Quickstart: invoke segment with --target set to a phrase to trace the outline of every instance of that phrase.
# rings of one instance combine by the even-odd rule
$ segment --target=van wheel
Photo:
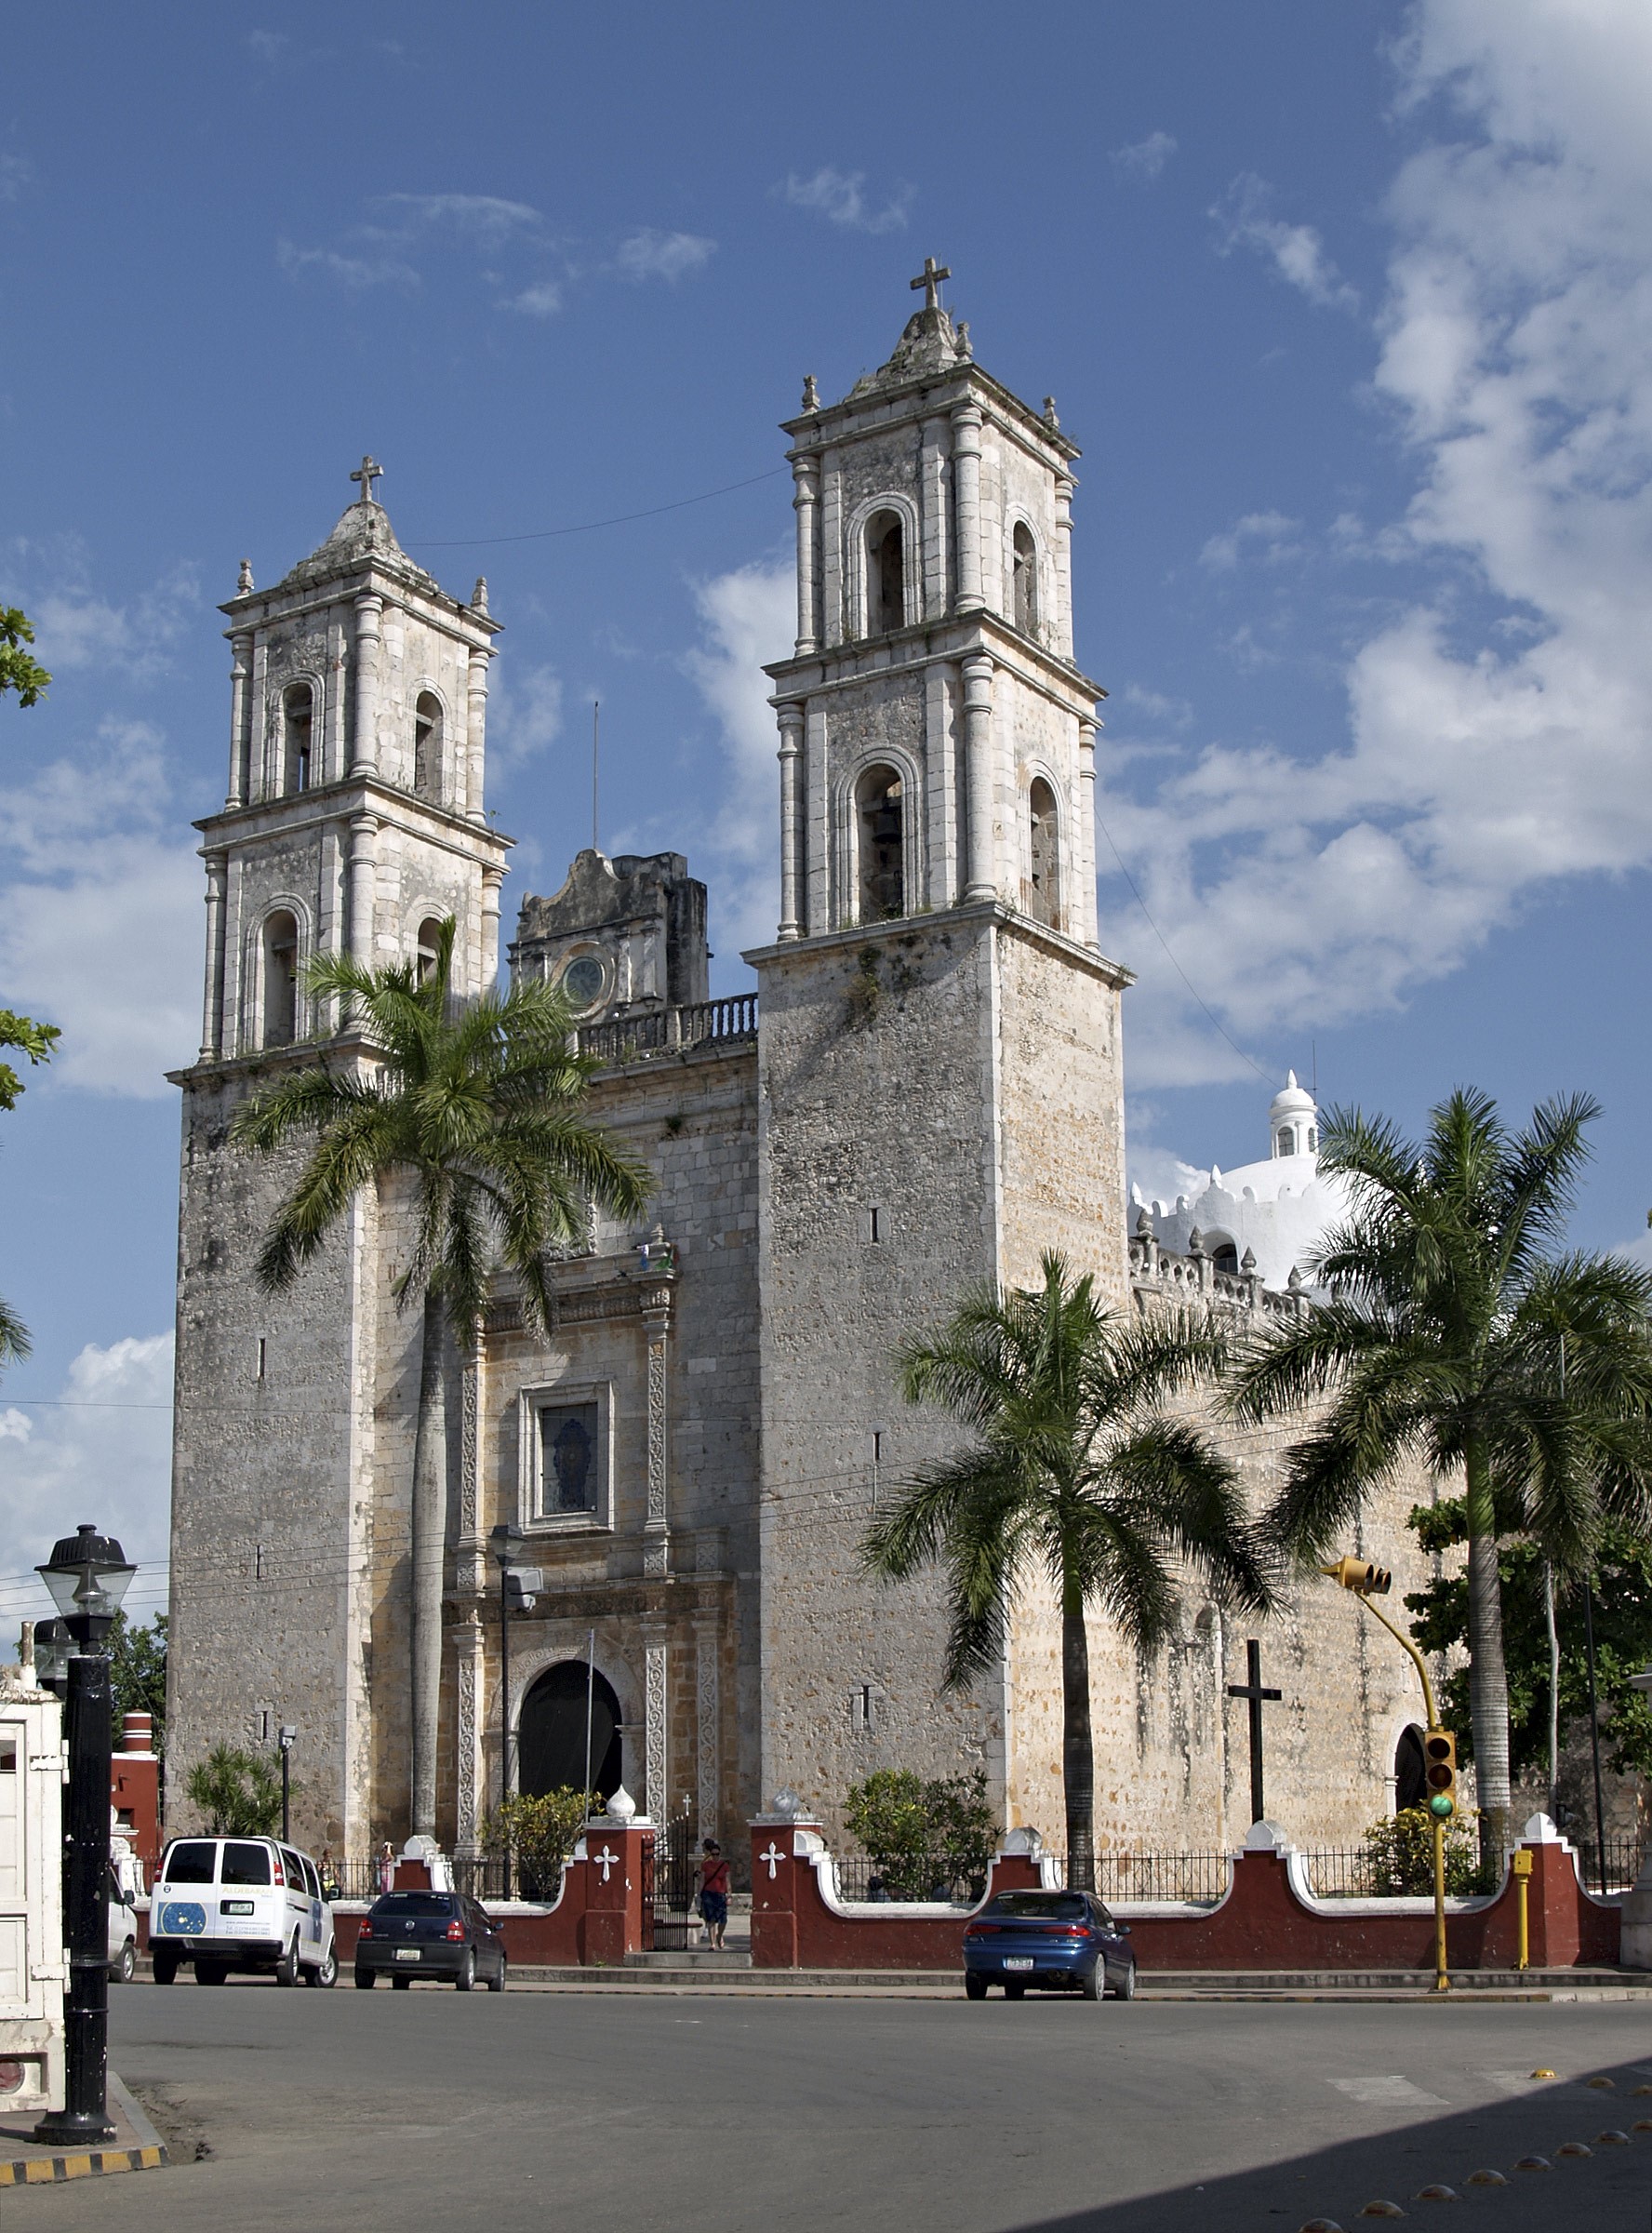
[[[473,1989],[476,1972],[474,1952],[467,1949],[460,1971],[455,1979],[455,1986],[458,1991],[468,1993]]]
[[[330,1943],[321,1963],[310,1967],[304,1972],[306,1984],[313,1987],[329,1988],[336,1985],[339,1972],[335,1943]]]
[[[175,1952],[156,1950],[152,1953],[153,1981],[158,1986],[171,1986],[175,1981],[178,1966],[178,1958]]]
[[[128,1985],[135,1979],[137,1965],[137,1957],[135,1942],[128,1938],[123,1945],[119,1955],[111,1968],[112,1981]]]
[[[198,1985],[207,1986],[222,1986],[226,1982],[228,1972],[227,1963],[197,1959],[195,1964],[196,1980]]]
[[[275,1962],[273,1972],[276,1983],[283,1987],[294,1986],[299,1983],[301,1972],[299,1934],[296,1931],[285,1956]]]
[[[985,1977],[973,1973],[966,1973],[965,1980],[965,1987],[967,1999],[973,2001],[985,1999],[988,1989],[988,1982]]]

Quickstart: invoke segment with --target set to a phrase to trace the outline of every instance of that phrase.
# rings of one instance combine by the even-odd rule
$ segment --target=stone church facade
[[[784,1785],[837,1821],[846,1788],[875,1767],[983,1772],[1005,1819],[1060,1835],[1059,1624],[1046,1600],[1019,1611],[1002,1667],[964,1694],[939,1689],[945,1611],[933,1578],[888,1590],[860,1571],[858,1545],[879,1500],[945,1444],[947,1429],[895,1395],[891,1354],[980,1279],[1025,1285],[1057,1247],[1119,1307],[1149,1307],[1190,1280],[1235,1311],[1297,1304],[1126,1234],[1120,968],[1097,945],[1093,795],[1099,689],[1073,662],[1070,551],[1076,452],[1057,423],[987,375],[930,287],[888,362],[830,407],[808,386],[790,435],[797,531],[797,641],[770,673],[779,732],[781,918],[773,943],[749,954],[756,993],[709,997],[705,891],[681,856],[578,856],[559,891],[522,902],[509,967],[562,982],[583,1013],[593,1112],[655,1174],[644,1229],[593,1226],[556,1266],[557,1323],[542,1343],[501,1278],[475,1351],[452,1360],[436,1834],[465,1852],[505,1785],[580,1780],[590,1664],[599,1780],[726,1838]],[[409,1516],[420,1328],[391,1294],[409,1240],[396,1189],[367,1195],[296,1291],[272,1303],[252,1277],[258,1241],[290,1168],[251,1161],[227,1143],[234,1106],[294,1063],[374,1060],[304,999],[303,960],[340,945],[368,962],[414,961],[451,913],[461,993],[493,980],[507,847],[484,809],[486,688],[496,630],[483,584],[461,603],[400,552],[364,460],[361,496],[313,555],[264,593],[246,575],[231,604],[232,768],[225,809],[201,824],[208,883],[205,1027],[183,1092],[169,1721],[173,1792],[209,1745],[297,1725],[301,1832],[356,1856],[409,1828]],[[1154,1666],[1139,1671],[1100,1618],[1093,1624],[1099,1845],[1209,1850],[1247,1826],[1243,1635],[1191,1595],[1182,1633]],[[1373,1647],[1352,1603],[1326,1585],[1266,1630],[1272,1806],[1299,1836],[1343,1841],[1392,1803],[1397,1745],[1416,1715],[1398,1652]],[[503,1695],[493,1531],[505,1526],[540,1581],[511,1624],[510,1697]],[[1259,1495],[1272,1480],[1276,1435],[1237,1445]],[[1379,1547],[1408,1582],[1402,1496]]]

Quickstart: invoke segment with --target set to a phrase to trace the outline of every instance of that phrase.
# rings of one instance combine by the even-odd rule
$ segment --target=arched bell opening
[[[859,918],[863,924],[898,917],[905,915],[904,824],[904,786],[899,773],[885,765],[866,769],[856,785],[859,846]]]

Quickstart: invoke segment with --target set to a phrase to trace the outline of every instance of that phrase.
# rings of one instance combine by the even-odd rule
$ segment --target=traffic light
[[[1320,1570],[1335,1579],[1346,1589],[1364,1595],[1388,1595],[1392,1587],[1392,1572],[1351,1555]]]
[[[1442,1728],[1432,1728],[1426,1733],[1424,1743],[1425,1763],[1425,1781],[1428,1792],[1428,1805],[1431,1814],[1441,1821],[1448,1820],[1456,1812],[1456,1788],[1457,1777],[1456,1741],[1453,1733]]]

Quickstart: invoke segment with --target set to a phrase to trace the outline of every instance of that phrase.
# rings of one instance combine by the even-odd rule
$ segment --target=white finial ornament
[[[606,1801],[606,1812],[607,1819],[621,1825],[628,1824],[636,1816],[636,1803],[621,1784]]]
[[[487,582],[485,576],[478,576],[471,602],[473,609],[486,613],[488,608],[488,596]]]
[[[236,595],[245,595],[252,593],[254,589],[254,583],[250,561],[244,557],[240,563]]]

